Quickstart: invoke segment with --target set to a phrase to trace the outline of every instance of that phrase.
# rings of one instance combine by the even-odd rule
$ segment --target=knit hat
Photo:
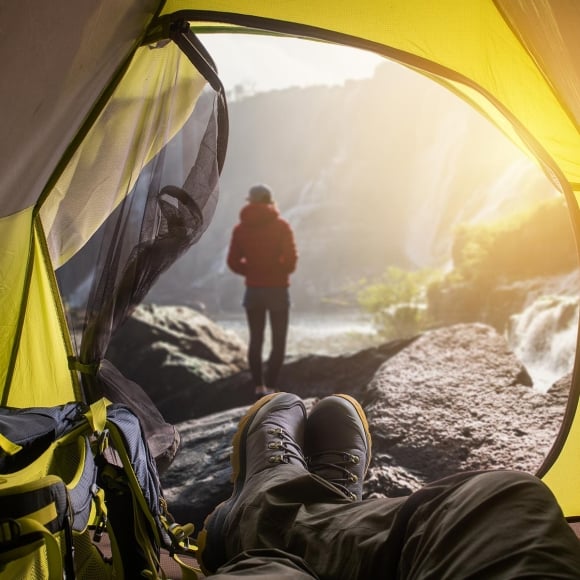
[[[258,184],[251,187],[248,194],[247,200],[250,202],[255,203],[272,204],[273,202],[271,189],[266,185],[262,184]]]

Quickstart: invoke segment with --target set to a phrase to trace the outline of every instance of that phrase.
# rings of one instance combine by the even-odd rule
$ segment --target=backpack
[[[183,561],[182,556],[194,557],[196,548],[188,541],[194,526],[176,524],[168,511],[163,495],[156,466],[144,437],[138,418],[128,407],[101,400],[89,407],[82,403],[70,403],[56,407],[18,409],[0,408],[0,578],[20,579],[73,578],[94,579],[166,578],[161,562],[161,551],[167,551],[181,569],[183,578],[197,578],[199,568]]]

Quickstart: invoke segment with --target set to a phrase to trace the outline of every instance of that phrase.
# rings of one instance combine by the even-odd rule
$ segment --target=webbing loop
[[[96,376],[100,366],[100,361],[89,363],[83,363],[75,356],[69,356],[67,360],[68,360],[68,366],[69,370],[73,370],[85,374]]]
[[[88,411],[84,414],[86,418],[91,426],[93,433],[102,433],[105,429],[107,418],[107,408],[111,403],[107,398],[101,398],[90,405]]]
[[[0,450],[6,454],[11,456],[14,455],[22,449],[21,446],[13,442],[5,436],[0,433]]]

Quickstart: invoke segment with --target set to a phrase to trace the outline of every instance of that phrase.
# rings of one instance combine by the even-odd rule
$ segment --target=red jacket
[[[243,207],[240,213],[240,223],[236,225],[233,231],[227,259],[227,264],[232,271],[245,277],[247,286],[260,287],[289,287],[289,275],[295,270],[298,257],[293,232],[288,222],[281,218],[278,210],[274,204],[250,203]]]

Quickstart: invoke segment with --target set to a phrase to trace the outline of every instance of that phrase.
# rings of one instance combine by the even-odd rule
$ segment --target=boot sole
[[[371,459],[372,445],[372,438],[371,436],[367,418],[365,413],[358,401],[351,396],[346,394],[337,394],[333,396],[342,398],[348,401],[355,409],[362,424],[367,444],[367,459],[365,467],[365,476],[367,471],[370,464]]]

